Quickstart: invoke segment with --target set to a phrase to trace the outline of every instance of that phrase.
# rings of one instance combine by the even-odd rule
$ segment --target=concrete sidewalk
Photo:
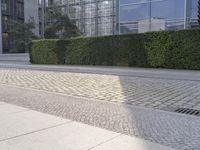
[[[29,55],[28,53],[16,53],[12,54],[0,54],[0,63],[7,64],[21,64],[26,65],[30,64],[30,60]]]
[[[196,81],[200,81],[200,71],[194,70],[183,70],[173,69],[169,69],[141,68],[128,67],[110,66],[87,66],[81,65],[83,66],[69,65],[40,65],[25,63],[10,62],[6,62],[0,61],[0,68],[10,68],[25,69],[32,70],[53,71],[62,72],[83,73],[94,74],[115,75],[119,76],[140,77],[148,78],[165,79],[185,80]]]
[[[24,108],[16,106],[1,102],[0,105],[0,150],[172,150],[171,148],[157,144],[146,141],[138,138],[127,136],[122,134],[109,131],[95,127],[76,122],[45,114],[34,111]]]

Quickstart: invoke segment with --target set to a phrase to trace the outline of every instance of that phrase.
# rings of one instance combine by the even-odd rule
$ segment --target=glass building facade
[[[0,22],[2,30],[1,32],[2,44],[3,51],[4,53],[8,53],[10,49],[11,49],[13,44],[12,42],[15,37],[11,31],[12,30],[16,29],[15,28],[12,24],[12,20],[22,22],[24,22],[24,0],[1,0],[1,22]]]
[[[199,27],[197,20],[198,4],[198,0],[46,0],[46,4],[48,9],[53,3],[58,3],[63,10],[63,13],[67,13],[69,17],[79,28],[86,36],[102,35],[122,34],[129,33],[141,33],[149,31],[170,30],[176,30]]]
[[[119,33],[123,34],[124,33],[141,33],[149,31],[170,30],[178,30],[182,29],[198,27],[197,19],[198,5],[198,0],[120,0],[119,3]]]
[[[81,31],[87,35],[107,35],[114,34],[115,16],[115,9],[116,7],[115,0],[70,0],[68,1],[69,9],[69,17],[74,21]]]
[[[13,51],[15,44],[14,40],[19,39],[19,37],[20,35],[15,33],[16,29],[17,29],[16,24],[17,22],[20,23],[28,22],[33,21],[35,24],[35,29],[33,29],[33,33],[37,36],[39,36],[38,27],[38,16],[38,0],[0,0],[0,53],[22,52],[24,52],[24,50],[22,49],[16,51],[16,50]]]
[[[81,31],[81,32],[87,36],[102,35],[108,35],[115,34],[116,24],[116,0],[46,0],[45,5],[47,6],[45,10],[46,12],[46,24],[50,23],[51,22],[51,18],[50,13],[48,13],[50,9],[52,9],[51,5],[55,5],[61,9],[62,9],[62,12],[68,14],[68,15],[72,22],[76,24]]]
[[[199,27],[197,20],[198,4],[198,0],[46,0],[47,8],[50,8],[53,3],[57,3],[62,9],[64,13],[68,14],[69,18],[75,23],[84,34],[88,36],[101,35],[123,34],[128,33],[141,33],[149,31],[170,30],[176,30]],[[46,20],[49,22],[49,15]]]

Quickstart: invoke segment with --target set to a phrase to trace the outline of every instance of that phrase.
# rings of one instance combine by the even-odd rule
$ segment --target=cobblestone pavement
[[[183,107],[184,108],[191,108],[200,110],[200,81],[179,80],[169,79],[144,78],[140,77],[121,76],[111,75],[87,74],[46,71],[29,70],[5,68],[0,68],[0,83],[8,85],[13,85],[21,87],[43,90],[51,92],[62,93],[68,95],[80,97],[93,98],[104,101],[108,101],[120,103],[126,103],[135,105],[139,106],[155,108],[162,109],[167,109]]]
[[[85,123],[91,125],[103,128],[128,135],[132,135],[157,143],[181,150],[199,150],[200,146],[200,118],[191,116],[153,109],[148,108],[136,107],[131,105],[119,103],[112,103],[103,101],[99,101],[94,99],[91,100],[87,98],[77,98],[69,96],[62,94],[51,93],[42,91],[20,88],[12,86],[2,85],[0,83],[0,93],[1,97],[0,101],[10,103],[50,114],[77,121]]]

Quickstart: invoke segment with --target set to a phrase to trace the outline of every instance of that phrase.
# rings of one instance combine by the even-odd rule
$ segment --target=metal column
[[[42,31],[41,29],[42,34],[41,32],[43,39],[44,37],[45,23],[45,21],[46,17],[45,19],[46,12],[45,14],[46,10],[46,0],[42,0],[41,2],[41,6],[42,16],[41,15],[42,23]]]
[[[191,14],[192,0],[185,0],[185,4],[184,15],[184,29],[186,29],[190,28],[190,24]]]
[[[116,14],[115,9],[115,0],[112,0],[112,5],[113,3],[112,10],[112,29],[113,27],[112,31],[112,35],[116,34],[115,33],[115,15],[116,17],[115,12]]]
[[[95,35],[99,35],[98,21],[99,16],[98,13],[98,2],[99,4],[98,0],[95,1],[95,8],[96,6],[95,11],[96,16],[95,14],[96,17],[95,18]]]
[[[121,16],[120,18],[121,12],[121,2],[120,1],[122,0],[118,0],[118,28],[119,32],[118,30],[119,34],[118,32],[119,36],[121,33]]]
[[[2,37],[2,12],[1,7],[2,9],[1,4],[1,0],[0,1],[0,54],[4,53],[3,52],[3,48]]]
[[[149,31],[153,30],[152,29],[152,0],[150,0],[150,1],[149,8],[150,6],[149,12],[150,10],[149,15]]]

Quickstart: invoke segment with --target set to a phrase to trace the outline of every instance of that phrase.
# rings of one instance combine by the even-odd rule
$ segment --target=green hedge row
[[[110,65],[131,66],[145,66],[147,65],[145,48],[144,42],[147,40],[143,34],[136,34],[134,35],[110,36],[98,37],[81,38],[75,39],[70,40],[70,44],[67,50],[67,59],[66,63],[69,64],[74,64],[95,65]]]
[[[31,59],[32,63],[49,64],[62,64],[93,65],[108,65],[125,66],[148,67],[176,68],[181,69],[200,69],[200,29],[195,29],[193,30],[171,31],[166,31],[152,32],[141,34],[134,34],[109,36],[95,37],[86,37],[78,38],[67,40],[43,40],[33,41],[33,44],[31,52]]]
[[[70,41],[64,40],[51,39],[47,40],[43,39],[45,40],[34,40],[32,46],[30,53],[30,59],[31,63],[40,64],[64,64],[65,62],[65,57],[67,46],[69,42]]]
[[[171,68],[176,69],[200,69],[200,30],[198,29],[194,29],[192,30],[173,31],[169,32],[158,32],[148,33],[147,36],[149,40],[150,41],[145,44],[146,45],[148,62],[149,62],[150,66],[155,67]]]

